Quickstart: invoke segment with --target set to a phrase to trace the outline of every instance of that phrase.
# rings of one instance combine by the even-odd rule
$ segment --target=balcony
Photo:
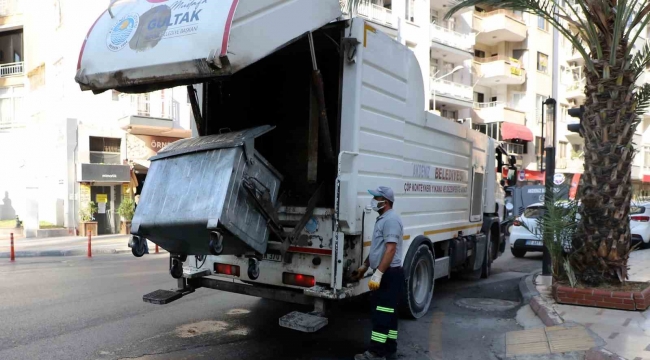
[[[164,91],[141,94],[120,94],[119,100],[121,111],[121,116],[119,120],[119,124],[122,129],[130,133],[138,135],[147,135],[177,137],[187,137],[191,136],[191,130],[180,128],[179,124],[179,105],[170,98],[167,98]]]
[[[450,102],[450,101],[456,105],[467,106],[471,103],[473,96],[473,90],[471,86],[442,79],[437,80],[431,79],[430,82],[432,94],[433,95],[446,97],[450,99],[438,99],[438,101],[445,102]]]
[[[0,78],[10,77],[15,76],[20,76],[24,74],[24,62],[16,62],[14,63],[4,64],[0,64]]]
[[[527,36],[527,27],[521,15],[508,10],[499,9],[491,12],[474,12],[473,23],[473,29],[477,32],[476,41],[485,45],[493,46],[500,42],[520,42],[525,40]]]
[[[367,19],[378,24],[395,29],[397,27],[396,20],[393,16],[392,10],[379,5],[373,3],[369,0],[363,0],[358,4],[357,11],[357,15]],[[340,0],[342,8],[347,14],[348,2],[349,0]]]
[[[510,85],[520,85],[524,83],[526,79],[526,71],[522,68],[520,63],[515,59],[502,56],[493,56],[495,57],[483,58],[474,57],[475,68],[474,69],[476,74],[480,77],[478,84],[485,86]]]
[[[430,38],[432,42],[432,48],[438,50],[443,51],[451,55],[446,57],[447,61],[456,62],[461,62],[465,60],[473,58],[472,49],[475,43],[475,39],[473,35],[469,34],[463,34],[436,24],[430,24]]]
[[[566,98],[570,100],[576,100],[578,103],[583,101],[587,98],[584,91],[585,87],[586,81],[584,78],[574,82],[567,87],[566,92]]]
[[[525,125],[525,119],[526,115],[524,111],[517,110],[503,102],[498,101],[496,102],[479,103],[475,102],[472,111],[472,121],[476,123],[486,123],[501,122],[503,121],[516,124]]]

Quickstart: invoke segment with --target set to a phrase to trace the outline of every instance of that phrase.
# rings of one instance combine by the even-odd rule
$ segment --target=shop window
[[[93,137],[91,136],[89,140],[90,142],[90,163],[99,164],[121,164],[121,139],[117,138]]]

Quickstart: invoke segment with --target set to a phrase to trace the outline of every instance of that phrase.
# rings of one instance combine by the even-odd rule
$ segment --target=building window
[[[537,70],[544,73],[547,73],[548,69],[548,55],[538,52],[537,55]]]
[[[442,110],[441,112],[441,116],[450,120],[454,120],[454,121],[458,119],[457,116],[457,111],[453,110]]]
[[[439,22],[439,15],[437,10],[431,10],[430,13],[430,20],[432,24],[438,24]]]
[[[558,151],[558,157],[561,159],[566,159],[566,157],[568,144],[569,143],[560,141],[559,144]]]
[[[431,72],[431,76],[434,77],[438,73],[439,69],[439,64],[438,59],[431,59],[430,68]]]
[[[563,123],[567,123],[568,106],[564,105],[561,105],[559,111],[559,121]]]
[[[472,129],[480,132],[498,141],[500,141],[499,127],[499,123],[495,122],[496,123],[484,124],[474,124],[472,125]]]
[[[547,21],[542,17],[538,16],[538,21],[537,25],[539,29],[543,30],[547,30]]]
[[[513,51],[513,55],[512,57],[517,60],[521,63],[523,64],[524,62],[524,55],[526,51],[525,49],[516,49],[514,50]]]
[[[415,6],[415,0],[407,0],[406,3],[405,16],[407,20],[407,21],[414,22]]]
[[[474,56],[477,58],[485,58],[486,56],[485,52],[482,50],[475,49],[474,52]]]
[[[16,87],[0,88],[0,126],[5,125],[22,123],[23,121],[22,113],[23,97],[24,88],[21,85]]]
[[[117,138],[93,137],[92,135],[89,139],[90,163],[99,164],[121,164],[120,157],[121,159],[121,139]]]
[[[525,109],[525,93],[513,93],[512,96],[512,103],[510,106],[515,109]]]

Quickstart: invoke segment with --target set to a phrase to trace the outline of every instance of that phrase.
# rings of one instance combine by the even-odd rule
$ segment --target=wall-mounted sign
[[[156,136],[128,134],[126,138],[127,148],[127,156],[129,160],[148,160],[150,157],[154,156],[167,145],[181,139],[177,138]]]
[[[81,164],[81,176],[80,182],[130,182],[130,167],[127,165],[115,165],[93,164],[83,163],[85,164]]]
[[[96,194],[96,202],[99,203],[107,203],[108,201],[108,195],[106,194]]]

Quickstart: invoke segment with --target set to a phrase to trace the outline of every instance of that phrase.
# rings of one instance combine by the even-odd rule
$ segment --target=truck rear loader
[[[144,295],[144,302],[167,304],[202,287],[302,304],[313,304],[316,310],[308,314],[293,312],[280,319],[280,325],[304,331],[316,331],[327,323],[324,311],[326,303],[352,298],[368,292],[369,274],[359,282],[350,278],[368,254],[376,213],[371,213],[369,190],[381,185],[394,188],[396,196],[394,207],[404,222],[403,262],[406,276],[402,312],[411,318],[421,318],[429,309],[436,279],[449,277],[453,271],[488,278],[492,263],[505,248],[498,203],[504,196],[496,181],[502,165],[498,144],[488,136],[426,111],[422,72],[413,52],[361,18],[342,16],[339,0],[283,0],[162,1],[138,0],[114,2],[91,28],[81,52],[76,79],[83,90],[139,93],[179,86],[188,86],[197,136],[171,143],[153,158],[132,224],[131,246],[135,256],[144,254],[144,239],[148,239],[170,252],[169,269],[179,286],[172,290],[160,290]]]

